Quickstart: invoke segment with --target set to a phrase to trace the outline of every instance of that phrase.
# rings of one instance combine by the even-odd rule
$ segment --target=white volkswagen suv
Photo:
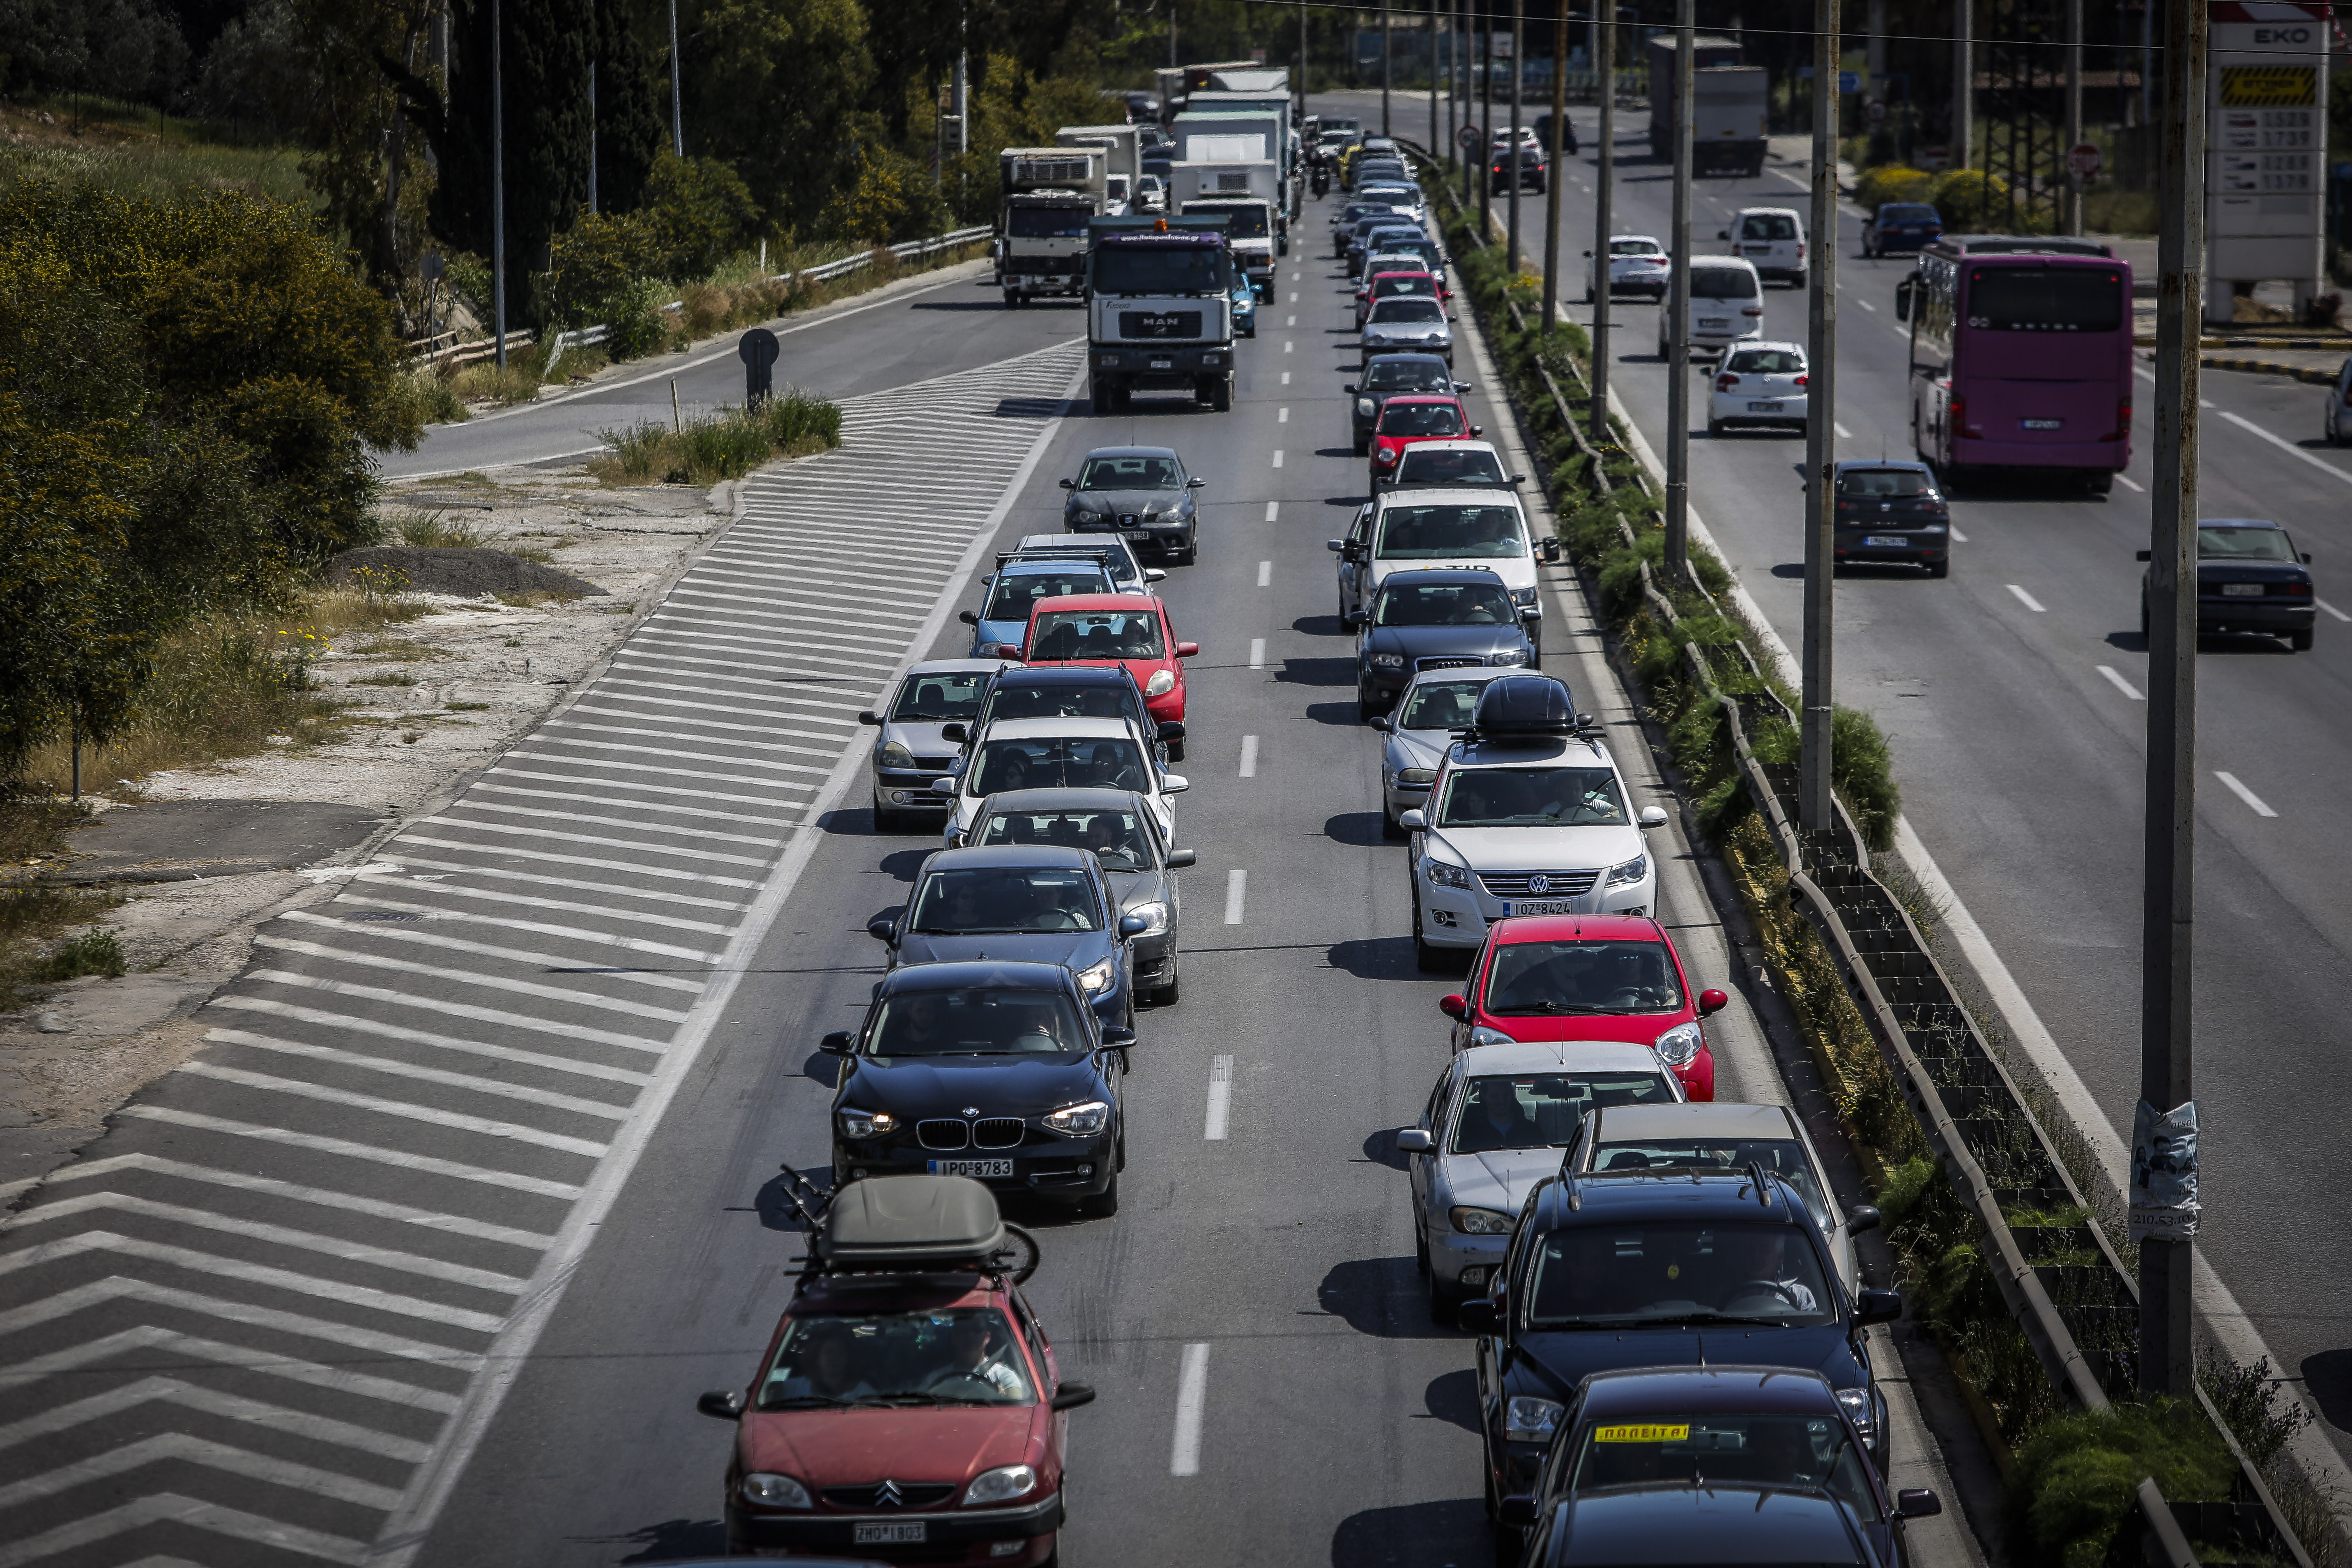
[[[1663,808],[1631,809],[1622,774],[1582,716],[1573,713],[1567,688],[1550,677],[1525,675],[1490,680],[1479,698],[1473,725],[1448,749],[1423,809],[1402,812],[1400,824],[1412,835],[1409,852],[1415,952],[1423,970],[1440,965],[1439,949],[1474,949],[1484,941],[1490,922],[1515,915],[1650,914],[1656,905],[1656,871],[1643,834],[1667,820]]]

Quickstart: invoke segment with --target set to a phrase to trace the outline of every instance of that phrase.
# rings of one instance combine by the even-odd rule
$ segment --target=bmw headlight
[[[1487,654],[1485,658],[1485,664],[1491,666],[1520,666],[1528,663],[1528,656],[1527,649],[1521,647]]]
[[[1146,684],[1145,694],[1148,698],[1161,696],[1172,690],[1176,683],[1174,673],[1171,670],[1163,668],[1153,673]]]
[[[1361,397],[1357,400],[1356,410],[1358,415],[1367,417],[1371,416],[1376,411],[1376,402],[1369,397]]]
[[[898,1119],[889,1112],[845,1110],[837,1114],[842,1135],[847,1140],[861,1141],[888,1134],[898,1128]]]
[[[1495,1210],[1471,1206],[1454,1206],[1449,1213],[1454,1230],[1470,1235],[1507,1235],[1512,1229],[1512,1221],[1508,1215]]]
[[[982,1473],[969,1485],[963,1500],[963,1506],[980,1506],[1006,1500],[1024,1495],[1034,1488],[1036,1478],[1033,1467],[1024,1464],[998,1468]]]
[[[1472,1032],[1472,1046],[1478,1047],[1510,1045],[1517,1042],[1503,1031],[1486,1026],[1476,1026]]]
[[[1404,656],[1396,653],[1374,652],[1370,657],[1370,661],[1375,668],[1392,669],[1402,668],[1405,662]]]
[[[1099,994],[1111,984],[1114,973],[1113,961],[1107,958],[1078,973],[1077,978],[1083,989],[1090,995]]]
[[[1562,1405],[1555,1401],[1531,1396],[1513,1396],[1507,1403],[1506,1437],[1508,1442],[1549,1442],[1556,1430],[1562,1412]]]
[[[1702,1031],[1697,1021],[1687,1021],[1663,1032],[1653,1045],[1656,1054],[1672,1068],[1686,1068],[1694,1061],[1703,1044]]]
[[[906,746],[894,741],[886,742],[879,748],[878,756],[879,766],[893,769],[912,769],[915,765],[912,754]]]
[[[1866,1447],[1874,1450],[1877,1446],[1874,1409],[1869,1390],[1865,1388],[1838,1389],[1835,1396],[1860,1433]]]
[[[1426,874],[1433,885],[1465,889],[1470,888],[1470,873],[1465,866],[1424,855],[1423,863]]]
[[[1107,1126],[1110,1111],[1108,1103],[1098,1100],[1092,1100],[1062,1108],[1047,1114],[1041,1119],[1044,1124],[1052,1131],[1072,1136],[1089,1136],[1100,1133]]]
[[[1605,885],[1611,888],[1638,884],[1646,876],[1648,868],[1646,854],[1643,854],[1609,869]]]
[[[807,1510],[813,1506],[808,1491],[800,1481],[781,1474],[766,1472],[750,1472],[740,1482],[740,1490],[745,1501],[762,1508]]]
[[[1139,935],[1151,935],[1163,931],[1168,928],[1171,911],[1168,904],[1161,901],[1150,901],[1128,907],[1123,913],[1142,918],[1147,923]]]

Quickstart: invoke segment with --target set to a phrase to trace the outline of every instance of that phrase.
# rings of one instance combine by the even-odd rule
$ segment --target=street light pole
[[[674,154],[682,159],[684,155],[682,127],[681,78],[678,44],[677,0],[669,0],[668,15]]]
[[[1670,584],[1679,588],[1687,573],[1689,329],[1695,40],[1694,0],[1677,0],[1674,124],[1674,151],[1667,368],[1668,384],[1667,477],[1664,502],[1664,563]]]
[[[1973,78],[1973,0],[1954,0],[1954,54],[1955,76],[1952,98],[1952,128],[1947,166],[1950,170],[1968,169],[1971,161]]]
[[[1522,150],[1520,142],[1524,76],[1524,0],[1513,0],[1511,64],[1513,75],[1510,96],[1510,154],[1508,162],[1510,179],[1507,217],[1508,277],[1515,280],[1521,271],[1520,216],[1523,179]]]
[[[1602,20],[1602,8],[1615,0],[1594,0],[1592,50],[1600,104],[1596,193],[1594,261],[1587,290],[1592,302],[1591,437],[1596,447],[1605,449],[1612,444],[1608,411],[1612,300],[1610,241],[1612,224],[1614,113],[1613,97],[1614,18]]]
[[[502,371],[507,367],[506,272],[503,187],[502,31],[500,0],[491,0],[490,16],[492,68],[493,166],[493,261],[494,329],[497,340],[496,364]]]
[[[1480,88],[1482,127],[1476,163],[1479,197],[1479,237],[1482,245],[1492,241],[1492,186],[1490,165],[1493,122],[1493,60],[1491,16],[1482,14],[1482,66]]]
[[[1811,108],[1813,123],[1810,227],[1812,253],[1809,281],[1804,555],[1803,644],[1799,806],[1801,824],[1808,831],[1826,832],[1833,827],[1832,782],[1835,401],[1834,396],[1836,314],[1835,264],[1838,248],[1837,156],[1839,0],[1815,0]]]
[[[2068,155],[2063,230],[2066,235],[2079,237],[2083,232],[2084,180],[2071,168],[2071,150],[2081,143],[2084,136],[2082,61],[2084,36],[2083,0],[2065,0],[2065,38],[2064,142]]]
[[[1562,165],[1566,104],[1565,70],[1569,33],[1568,0],[1559,0],[1555,33],[1550,137],[1542,299],[1542,334],[1548,339],[1553,332],[1557,314],[1561,188],[1566,177]]]
[[[2195,792],[2199,353],[2204,288],[2207,53],[2206,5],[2176,0],[2167,7],[2159,212],[2158,275],[2148,622],[2140,1115],[2192,1105],[2193,875]],[[2142,1391],[2187,1398],[2195,1391],[2190,1300],[2194,1242],[2183,1237],[2139,1240],[2140,1321],[2139,1381]]]
[[[1383,136],[1392,136],[1391,110],[1392,21],[1392,0],[1382,0],[1381,16],[1381,129]]]
[[[1428,28],[1430,53],[1429,64],[1431,72],[1429,89],[1430,133],[1429,148],[1433,161],[1441,156],[1439,89],[1438,59],[1440,27],[1439,0],[1429,0]]]

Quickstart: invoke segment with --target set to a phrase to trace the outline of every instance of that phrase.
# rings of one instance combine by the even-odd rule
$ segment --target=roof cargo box
[[[984,1264],[1006,1247],[1006,1235],[995,1198],[982,1183],[966,1177],[907,1174],[868,1177],[844,1184],[833,1198],[817,1241],[818,1253],[829,1267],[902,1270],[945,1269]]]
[[[1541,674],[1501,677],[1489,682],[1480,696],[1475,710],[1474,726],[1482,735],[1497,736],[1515,734],[1565,734],[1577,728],[1577,718],[1569,689],[1559,680]]]

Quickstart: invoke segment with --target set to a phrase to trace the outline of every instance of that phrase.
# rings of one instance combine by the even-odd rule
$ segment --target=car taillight
[[[1747,307],[1742,309],[1743,316],[1759,318],[1765,313],[1760,307]]]
[[[1809,374],[1799,374],[1794,379],[1794,384],[1798,387],[1802,388],[1807,386],[1809,382]]]
[[[2123,399],[2118,403],[2116,431],[2100,438],[2104,441],[2120,441],[2128,437],[2132,419],[2133,405],[2129,399]]]
[[[1717,377],[1717,391],[1727,393],[1736,390],[1739,383],[1739,377],[1734,374],[1725,374]]]
[[[2288,596],[2312,597],[2314,592],[2313,585],[2307,583],[2290,583],[2284,585],[2284,591]]]
[[[1796,247],[1796,257],[1801,262],[1803,258],[1805,247],[1803,242],[1799,241]]]

